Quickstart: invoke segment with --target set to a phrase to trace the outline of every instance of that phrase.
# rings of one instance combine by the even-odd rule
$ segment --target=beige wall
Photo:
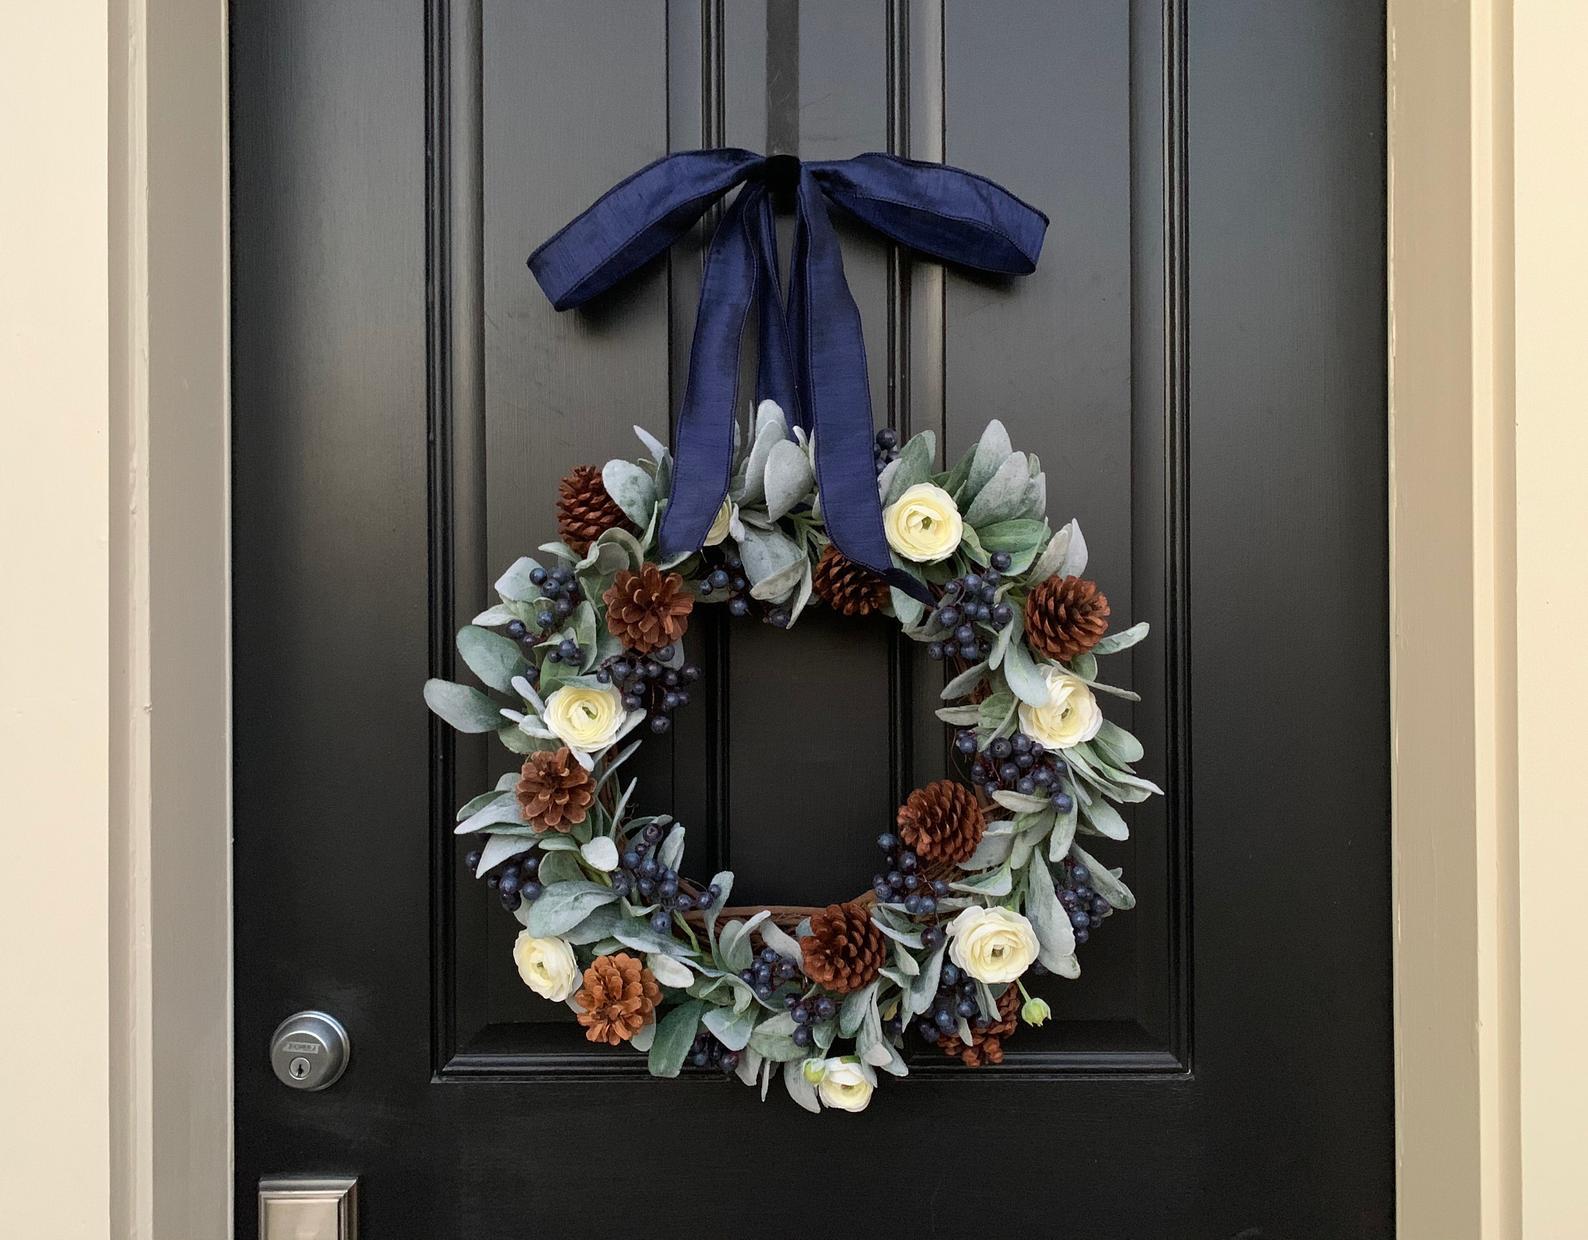
[[[103,0],[8,6],[0,46],[0,122],[6,185],[0,196],[0,394],[6,443],[0,455],[0,501],[4,602],[0,609],[0,755],[5,790],[4,881],[0,902],[0,1002],[6,1014],[8,1050],[0,1095],[0,1234],[83,1240],[106,1235],[109,1205],[109,983],[106,830],[110,793],[106,756],[109,713],[106,595],[109,572],[109,435],[106,14]]]
[[[13,7],[0,48],[0,123],[9,184],[0,198],[0,367],[8,451],[0,455],[0,524],[7,606],[0,610],[0,760],[8,793],[0,996],[35,1023],[16,1028],[0,1111],[0,1234],[42,1239],[210,1240],[229,1231],[227,844],[224,36],[222,0],[63,0]],[[1588,339],[1584,76],[1588,3],[1502,0],[1390,0],[1392,537],[1400,1235],[1424,1240],[1574,1240],[1588,1233],[1575,1164],[1588,1082],[1575,1057],[1586,1026],[1576,918],[1588,875],[1575,746],[1588,666],[1574,639],[1588,596],[1577,562],[1588,539],[1588,488],[1577,475],[1588,444],[1578,360]]]
[[[1583,756],[1588,668],[1582,630],[1588,615],[1588,387],[1583,371],[1588,342],[1588,104],[1583,81],[1588,63],[1588,5],[1579,0],[1535,0],[1515,6],[1515,502],[1517,616],[1516,669],[1519,847],[1519,952],[1521,1209],[1526,1236],[1540,1240],[1588,1236],[1588,1208],[1582,1168],[1588,1087],[1582,1049],[1588,1038],[1588,1004],[1584,988],[1584,902],[1588,889],[1588,795]]]
[[[0,1103],[0,1236],[42,1240],[212,1240],[230,1231],[226,400],[224,0],[56,0],[9,6],[0,43],[0,147],[7,176],[0,202],[0,397],[7,443],[1,456],[0,773],[6,790],[4,891],[0,901],[0,1003],[10,1036]]]

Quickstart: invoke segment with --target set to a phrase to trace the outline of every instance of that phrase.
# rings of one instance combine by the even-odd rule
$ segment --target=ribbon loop
[[[663,157],[626,178],[536,250],[529,260],[531,271],[556,310],[575,308],[617,285],[678,241],[726,192],[744,186],[725,212],[708,249],[684,397],[676,423],[673,486],[658,539],[664,559],[698,549],[729,490],[742,340],[750,307],[757,306],[759,350],[758,397],[776,400],[792,422],[815,436],[815,472],[828,534],[842,555],[884,576],[890,584],[928,603],[931,595],[914,577],[894,567],[885,536],[874,464],[869,384],[860,314],[845,279],[841,251],[827,211],[830,202],[889,239],[943,262],[998,274],[1029,275],[1038,260],[1048,218],[995,183],[960,169],[872,152],[842,161],[804,162],[791,155],[764,156],[728,147]],[[786,299],[779,279],[773,197],[794,199],[796,218]]]

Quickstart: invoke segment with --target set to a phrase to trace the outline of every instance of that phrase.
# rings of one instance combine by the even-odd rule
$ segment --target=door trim
[[[1522,1002],[1571,991],[1564,961],[1530,930],[1525,954],[1519,933],[1518,883],[1525,877],[1531,907],[1575,908],[1571,866],[1527,865],[1518,846],[1518,776],[1567,720],[1565,692],[1541,693],[1518,718],[1516,686],[1544,673],[1518,658],[1517,617],[1581,611],[1561,604],[1559,583],[1515,567],[1549,563],[1552,521],[1588,522],[1583,490],[1559,486],[1572,455],[1547,450],[1567,433],[1563,364],[1516,350],[1512,316],[1588,280],[1579,246],[1568,263],[1516,260],[1515,231],[1584,190],[1580,168],[1545,156],[1588,122],[1570,91],[1585,45],[1568,6],[1538,6],[1512,36],[1510,0],[1388,0],[1392,655],[1399,1235],[1494,1240],[1520,1235],[1522,1150],[1564,1165],[1580,1101],[1564,1072],[1522,1102]],[[227,449],[225,424],[227,359],[225,12],[218,0],[106,0],[110,29],[111,437],[77,445],[85,478],[111,464],[113,643],[112,809],[105,828],[112,876],[111,1161],[113,1199],[105,1236],[230,1235],[231,1195],[229,857]],[[1556,1009],[1553,1025],[1527,1028],[1527,1054],[1567,1064],[1571,1027]],[[1528,819],[1527,858],[1543,839],[1564,850],[1571,817]],[[1512,150],[1512,76],[1524,83],[1529,163]],[[1588,334],[1582,303],[1558,300],[1552,327],[1563,338]],[[1530,1217],[1559,1204],[1569,1183],[1549,1178],[1526,1194]],[[1557,399],[1515,422],[1515,392],[1534,380]],[[78,557],[82,531],[62,527],[27,531]],[[1518,510],[1518,479],[1544,488],[1550,507]],[[64,1150],[50,1162],[80,1188],[80,1160]],[[103,73],[104,46],[83,46],[83,66]],[[92,774],[65,761],[53,779]],[[92,998],[85,993],[81,1019],[98,1021]],[[1469,754],[1471,778],[1451,779]],[[1576,107],[1575,122],[1549,109]],[[179,622],[194,607],[204,623]]]
[[[110,97],[111,633],[110,992],[110,1235],[141,1240],[232,1235],[231,742],[227,7],[224,0],[108,0]]]

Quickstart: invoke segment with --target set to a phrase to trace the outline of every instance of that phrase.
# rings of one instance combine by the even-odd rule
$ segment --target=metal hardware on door
[[[260,1180],[259,1188],[259,1240],[356,1240],[357,1226],[356,1178],[279,1177]]]
[[[280,1081],[291,1088],[308,1091],[324,1090],[336,1082],[346,1069],[351,1051],[347,1030],[333,1017],[320,1011],[304,1011],[289,1017],[278,1026],[272,1037],[270,1051],[271,1066]]]

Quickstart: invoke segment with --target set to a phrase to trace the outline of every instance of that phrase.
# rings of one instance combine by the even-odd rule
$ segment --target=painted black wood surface
[[[358,1173],[366,1237],[661,1235],[958,1235],[977,1227],[1107,1237],[1374,1237],[1392,1234],[1387,760],[1382,14],[1377,4],[1116,0],[683,0],[631,3],[560,0],[233,0],[237,1234],[252,1236],[254,1186],[265,1173]],[[1142,901],[1084,948],[1081,983],[1046,987],[1057,1019],[1015,1037],[1004,1067],[971,1074],[927,1058],[862,1116],[812,1116],[719,1080],[649,1081],[638,1057],[586,1048],[566,1013],[526,993],[508,957],[516,926],[462,870],[451,810],[504,768],[502,756],[430,722],[417,692],[426,674],[452,674],[451,641],[505,563],[551,536],[554,481],[574,464],[638,453],[629,426],[665,427],[682,388],[704,236],[587,313],[555,315],[523,268],[532,247],[615,180],[666,150],[726,143],[831,158],[874,148],[959,163],[1001,181],[1054,219],[1037,275],[1004,285],[914,262],[847,228],[845,262],[865,323],[876,414],[907,432],[932,426],[954,457],[997,415],[1047,465],[1052,519],[1080,518],[1115,615],[1154,624],[1129,674],[1144,699],[1130,720],[1168,797],[1137,810],[1131,844],[1111,849]],[[815,904],[864,890],[894,804],[944,767],[934,669],[879,625],[810,616],[790,635],[713,616],[692,634],[711,686],[643,756],[642,799],[688,823],[691,869],[735,868],[742,897]],[[280,1017],[310,1005],[340,1016],[356,1048],[349,1074],[326,1094],[292,1093],[269,1075],[264,1042]]]

